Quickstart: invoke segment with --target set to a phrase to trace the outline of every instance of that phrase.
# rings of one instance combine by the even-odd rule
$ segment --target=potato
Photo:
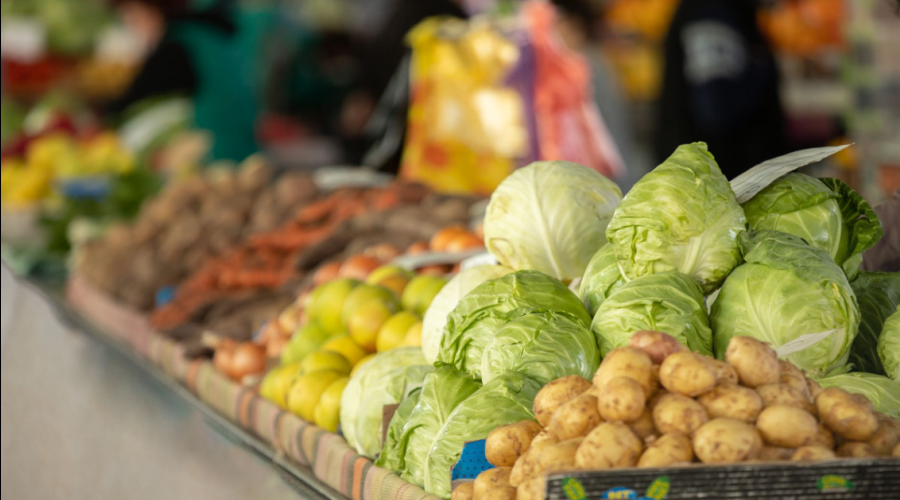
[[[653,363],[657,364],[661,364],[666,357],[674,353],[685,350],[685,347],[680,344],[675,338],[665,333],[647,330],[643,330],[634,333],[629,340],[629,346],[639,349],[649,356]]]
[[[534,437],[542,431],[541,426],[536,422],[528,420],[500,427],[491,432],[486,439],[485,452],[487,460],[496,467],[512,467],[518,458],[527,451]]]
[[[653,410],[653,421],[658,431],[663,434],[678,433],[690,435],[708,421],[707,413],[699,403],[692,399],[682,395],[669,393],[660,399]]]
[[[639,459],[637,466],[641,468],[662,467],[690,463],[693,459],[693,452],[691,443],[686,435],[678,433],[666,434],[650,443]]]
[[[814,401],[817,399],[818,395],[822,392],[823,388],[817,382],[810,378],[806,378],[806,382],[810,396]]]
[[[474,498],[477,500],[484,497],[488,490],[504,486],[510,486],[509,481],[512,467],[498,467],[491,469],[485,470],[478,475],[474,482]]]
[[[687,396],[694,397],[709,391],[717,384],[718,376],[715,368],[705,357],[689,351],[682,351],[669,355],[660,366],[660,383],[669,391]]]
[[[790,406],[782,405],[775,405],[764,408],[757,418],[756,426],[765,442],[770,445],[782,447],[795,448],[809,444],[814,441],[818,428],[818,423],[814,416],[804,410]]]
[[[559,442],[557,438],[546,430],[544,430],[533,439],[527,452],[520,456],[513,467],[510,476],[510,484],[515,487],[519,486],[522,482],[535,475],[534,471],[537,464],[537,458],[542,450]]]
[[[900,457],[900,444],[898,444],[893,450],[891,454],[892,457]]]
[[[517,489],[517,500],[543,500],[545,492],[545,477],[532,477],[520,484]]]
[[[778,405],[790,406],[801,409],[815,415],[816,411],[815,407],[806,394],[788,385],[787,384],[769,384],[758,386],[756,390],[762,400],[765,407]]]
[[[890,456],[894,448],[900,441],[900,423],[886,416],[879,414],[877,416],[879,423],[878,430],[868,442],[875,450],[879,456]]]
[[[793,461],[809,462],[814,461],[819,461],[833,459],[836,457],[835,453],[830,449],[815,445],[805,446],[796,449],[790,459]]]
[[[836,453],[837,457],[852,458],[864,458],[877,457],[878,455],[874,447],[868,443],[857,441],[847,441],[837,448]]]
[[[643,442],[624,424],[620,422],[606,422],[599,425],[585,438],[575,454],[575,464],[578,468],[587,469],[607,469],[621,467],[632,467],[636,465],[643,449]]]
[[[480,500],[517,500],[517,489],[511,486],[507,485],[505,486],[501,486],[488,490],[485,494],[480,497]]]
[[[835,447],[835,439],[833,434],[823,423],[819,423],[817,427],[817,432],[815,437],[809,446],[817,446],[833,450]]]
[[[697,429],[693,441],[694,454],[704,463],[732,463],[744,461],[756,455],[762,447],[762,440],[756,428],[746,422],[729,418],[718,418],[710,421]]]
[[[738,376],[736,371],[729,363],[712,358],[704,358],[712,365],[716,372],[717,376],[717,380],[719,384],[725,383],[738,384],[739,382]]]
[[[718,418],[723,417],[732,418],[754,423],[763,407],[763,402],[759,395],[752,389],[731,383],[721,383],[709,392],[697,398],[698,403],[704,408],[710,418]]]
[[[878,421],[874,413],[869,408],[868,401],[863,398],[838,388],[830,387],[821,391],[815,401],[819,418],[831,431],[849,440],[858,441],[865,441],[871,439],[878,429]]]
[[[568,440],[546,447],[537,454],[534,471],[534,476],[559,471],[574,469],[576,468],[576,459],[577,451],[583,443],[586,438],[577,438]]]
[[[552,381],[543,387],[537,394],[534,400],[533,407],[533,412],[535,417],[542,427],[547,427],[553,414],[560,405],[576,397],[591,388],[591,382],[577,375],[570,375]]]
[[[795,449],[782,447],[770,446],[763,446],[757,454],[753,458],[760,461],[778,461],[789,460],[795,451]]]
[[[641,350],[631,347],[621,347],[610,352],[603,360],[593,379],[593,383],[601,390],[610,379],[622,376],[630,378],[640,383],[647,398],[651,397],[657,388],[657,382],[653,374],[653,364],[650,358]]]
[[[796,389],[811,399],[809,387],[806,381],[806,377],[802,370],[801,370],[792,363],[785,360],[779,360],[779,364],[781,369],[780,383],[787,385]]]
[[[754,388],[761,385],[778,383],[780,379],[780,366],[775,351],[765,344],[753,338],[741,336],[736,336],[731,339],[726,350],[726,360],[736,371],[741,384]]]
[[[646,440],[651,437],[659,435],[655,427],[653,420],[652,412],[648,405],[644,409],[638,418],[628,423],[633,432],[642,439]]]
[[[556,436],[560,442],[577,437],[582,437],[586,435],[601,422],[598,406],[598,398],[588,394],[583,394],[562,404],[554,413],[547,427],[548,431]]]
[[[452,490],[451,500],[474,500],[474,482],[466,482],[461,484]]]
[[[643,388],[639,383],[628,377],[617,377],[610,380],[601,388],[598,403],[599,415],[603,420],[612,421],[632,421],[639,418],[644,409],[646,400]]]

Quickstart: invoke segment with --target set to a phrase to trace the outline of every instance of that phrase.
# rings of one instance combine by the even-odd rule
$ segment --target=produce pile
[[[298,208],[316,198],[318,191],[308,176],[300,174],[287,174],[275,179],[274,172],[259,158],[251,157],[237,170],[210,170],[181,181],[173,181],[156,197],[146,202],[134,223],[117,225],[109,230],[103,237],[88,244],[77,266],[79,272],[97,288],[137,309],[150,310],[154,306],[157,292],[165,287],[177,285],[211,258],[224,253],[248,237],[275,229],[291,217]]]
[[[452,491],[452,499],[544,499],[545,474],[570,470],[600,470],[629,467],[670,467],[693,463],[722,464],[752,461],[809,461],[887,456],[900,457],[900,407],[894,405],[892,417],[876,411],[868,399],[833,386],[825,389],[790,362],[778,359],[775,351],[755,338],[732,336],[725,351],[725,361],[687,350],[675,338],[659,332],[645,331],[634,333],[628,346],[615,348],[605,357],[592,381],[573,374],[545,385],[534,398],[533,417],[492,430],[485,443],[486,457],[495,468],[482,472],[475,481],[462,484]]]

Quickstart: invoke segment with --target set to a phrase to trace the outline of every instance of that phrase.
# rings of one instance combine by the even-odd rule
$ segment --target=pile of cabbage
[[[681,146],[623,197],[615,184],[590,169],[566,162],[539,162],[519,170],[505,180],[491,198],[484,222],[486,246],[499,264],[465,269],[441,291],[424,317],[423,357],[401,367],[360,370],[345,393],[342,427],[355,426],[348,440],[362,453],[434,495],[450,497],[450,470],[460,456],[464,443],[480,439],[497,426],[532,418],[531,407],[536,390],[551,380],[570,374],[591,378],[602,357],[642,329],[667,332],[693,351],[723,357],[729,339],[736,335],[752,336],[771,344],[779,354],[826,384],[867,395],[882,412],[897,413],[900,399],[900,275],[860,272],[862,254],[883,236],[875,211],[856,193],[840,181],[792,173],[779,178],[741,204],[704,142]],[[361,444],[362,429],[380,428],[379,404],[399,405],[387,425],[383,444],[380,437]]]

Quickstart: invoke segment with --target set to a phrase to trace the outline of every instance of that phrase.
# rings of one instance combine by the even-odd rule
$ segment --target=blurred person
[[[696,141],[705,141],[726,177],[731,179],[760,162],[783,154],[785,146],[784,117],[779,95],[779,73],[776,61],[756,22],[758,0],[683,0],[678,7],[665,40],[664,54],[665,66],[660,101],[656,158],[661,161],[668,157],[679,145]]]
[[[628,177],[617,182],[626,192],[645,169],[637,155],[634,136],[634,130],[624,96],[616,81],[614,71],[605,59],[599,47],[597,29],[600,19],[587,0],[553,0],[552,2],[557,9],[559,16],[559,34],[568,48],[583,55],[590,66],[594,100],[626,166]]]
[[[248,54],[239,37],[235,10],[232,0],[110,0],[117,8],[123,23],[143,40],[150,51],[137,75],[126,92],[105,108],[106,112],[119,113],[136,103],[149,98],[182,95],[192,98],[194,106],[194,121],[197,128],[210,131],[213,136],[211,159],[241,161],[257,150],[253,132],[259,102],[252,63],[255,54]]]
[[[884,236],[877,244],[863,254],[863,262],[861,269],[872,272],[900,272],[900,189],[893,193],[891,198],[874,209],[882,225]]]

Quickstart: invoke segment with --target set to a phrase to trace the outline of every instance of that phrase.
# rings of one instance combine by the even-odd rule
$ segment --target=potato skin
[[[474,482],[474,498],[477,499],[483,498],[488,491],[495,488],[505,486],[510,486],[509,481],[512,467],[499,467],[497,468],[489,469],[482,472],[478,475]]]
[[[710,391],[697,398],[698,403],[705,409],[711,419],[723,417],[732,418],[749,422],[754,422],[763,408],[763,402],[759,395],[752,389],[729,383],[723,383],[718,385]]]
[[[561,441],[585,436],[602,421],[599,413],[597,397],[587,394],[583,394],[562,404],[553,415],[546,429]]]
[[[664,467],[681,464],[685,464],[690,463],[693,459],[693,451],[691,443],[686,435],[678,433],[664,435],[649,444],[637,463],[637,467],[641,468]]]
[[[780,366],[775,351],[765,344],[753,338],[741,336],[735,336],[729,342],[725,356],[726,360],[736,371],[741,384],[753,388],[761,385],[778,383],[780,379]]]
[[[763,446],[753,459],[766,462],[771,461],[782,461],[789,460],[795,451],[795,449],[775,446]]]
[[[790,406],[780,405],[766,407],[757,418],[756,426],[765,442],[771,445],[780,447],[795,448],[809,444],[814,441],[818,430],[818,423],[812,415],[804,410]]]
[[[522,483],[517,487],[517,500],[543,500],[545,491],[545,478],[541,477],[533,477]]]
[[[643,442],[624,424],[620,422],[606,422],[601,424],[585,437],[575,455],[575,465],[582,469],[607,469],[621,467],[632,467],[636,465],[643,449]]]
[[[816,461],[828,460],[836,458],[835,453],[830,449],[815,445],[810,446],[804,446],[796,449],[790,459],[793,461],[807,462]]]
[[[739,380],[736,370],[729,364],[723,361],[712,358],[708,358],[707,361],[711,363],[717,374],[717,379],[719,384],[725,383],[738,384]]]
[[[687,396],[694,397],[709,391],[715,386],[718,380],[718,375],[714,366],[704,357],[689,351],[680,351],[667,357],[660,366],[660,383],[669,391]]]
[[[807,387],[811,398],[815,401],[818,397],[818,396],[823,390],[820,384],[810,378],[806,378]]]
[[[639,349],[649,356],[653,363],[660,364],[671,354],[685,350],[685,347],[680,344],[674,337],[662,332],[647,330],[643,330],[634,333],[629,340],[629,346]]]
[[[474,482],[467,482],[461,484],[453,489],[451,496],[451,500],[474,500]]]
[[[496,467],[512,467],[518,458],[528,450],[534,437],[542,431],[541,426],[536,422],[530,420],[499,427],[491,432],[486,439],[485,452],[487,460]]]
[[[868,443],[856,441],[847,441],[837,448],[836,453],[838,457],[851,458],[865,458],[876,457],[878,455],[874,447]]]
[[[806,394],[786,384],[769,384],[758,386],[756,390],[762,400],[765,407],[777,405],[782,405],[795,407],[813,414],[817,413],[815,406]]]
[[[870,403],[863,398],[838,388],[830,387],[822,390],[815,401],[819,417],[829,430],[840,436],[853,441],[865,441],[871,439],[878,427],[878,421],[874,413],[870,409]]]
[[[646,405],[640,416],[636,419],[628,423],[633,431],[639,438],[646,440],[652,436],[657,436],[658,434],[653,421],[652,411],[649,406]]]
[[[806,377],[803,372],[792,363],[785,360],[779,360],[779,364],[781,369],[780,383],[794,388],[799,391],[809,399],[812,400],[809,387],[806,380]]]
[[[663,434],[678,433],[690,435],[708,421],[708,415],[701,405],[693,399],[677,394],[669,393],[662,397],[653,409],[653,421],[658,431]]]
[[[762,440],[756,428],[748,423],[739,420],[727,418],[717,418],[706,423],[696,431],[693,441],[694,454],[704,463],[733,463],[743,461],[756,455],[762,447]]]
[[[639,418],[645,407],[646,399],[643,388],[639,383],[628,377],[617,377],[608,381],[600,390],[598,401],[599,414],[602,419],[608,421],[632,421]]]
[[[809,445],[822,447],[831,450],[835,449],[835,440],[834,435],[823,423],[819,423],[817,427],[817,432],[815,437]]]
[[[601,390],[609,380],[621,376],[630,378],[638,382],[644,390],[646,397],[650,398],[657,388],[657,381],[653,371],[653,364],[649,356],[641,350],[628,346],[615,349],[608,354],[603,360],[593,379],[593,383]]]
[[[583,443],[586,438],[577,438],[563,441],[545,448],[536,456],[536,463],[534,474],[539,475],[552,472],[576,468],[576,459],[577,451]]]
[[[499,486],[489,490],[485,494],[480,497],[480,500],[517,500],[517,489],[511,486],[507,485],[505,486]]]
[[[900,423],[886,416],[880,414],[877,416],[879,423],[878,430],[868,442],[875,450],[879,456],[890,456],[894,447],[900,444]]]
[[[548,424],[553,414],[560,405],[576,397],[591,388],[591,382],[577,375],[571,375],[551,381],[538,392],[534,400],[533,407],[533,412],[537,421],[545,428]]]
[[[537,459],[541,451],[559,442],[556,436],[544,430],[533,439],[528,451],[518,458],[512,469],[510,476],[510,484],[515,487],[519,487],[522,482],[535,475],[534,471],[537,464]]]
[[[900,457],[900,444],[898,444],[893,450],[891,454],[892,457]]]

